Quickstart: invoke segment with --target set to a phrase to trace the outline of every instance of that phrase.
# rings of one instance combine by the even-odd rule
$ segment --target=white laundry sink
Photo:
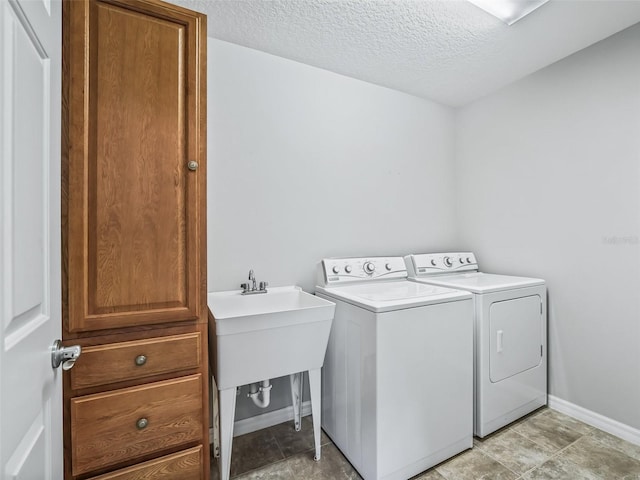
[[[267,293],[243,295],[240,290],[208,293],[208,304],[210,312],[211,353],[219,397],[220,451],[219,471],[221,480],[228,480],[230,476],[231,455],[236,396],[236,387],[269,379],[289,375],[290,380],[296,431],[300,428],[302,396],[302,372],[308,371],[315,449],[315,459],[319,461],[321,454],[320,424],[321,382],[320,370],[323,364],[335,308],[334,303],[307,293],[297,286],[270,288]]]
[[[209,323],[215,338],[214,364],[217,385],[220,390],[322,367],[336,304],[305,292],[298,286],[268,288],[268,293],[255,295],[242,295],[240,290],[208,293],[208,302],[213,318]]]

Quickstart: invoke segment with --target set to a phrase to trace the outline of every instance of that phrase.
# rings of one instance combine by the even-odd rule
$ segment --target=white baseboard
[[[284,408],[251,417],[234,422],[234,429],[233,433],[234,437],[242,435],[266,428],[288,421],[293,421],[294,415],[292,405]],[[306,401],[302,403],[302,410],[301,414],[303,417],[311,414],[311,401]],[[210,432],[210,443],[213,443],[213,430],[211,427]]]
[[[284,408],[236,421],[234,424],[234,437],[237,436],[252,432],[275,425],[294,419],[293,406],[289,406]],[[306,416],[311,414],[311,401],[302,402],[302,410],[301,415]]]
[[[640,430],[579,406],[552,395],[548,395],[548,406],[551,408],[604,431],[637,445],[640,445]]]

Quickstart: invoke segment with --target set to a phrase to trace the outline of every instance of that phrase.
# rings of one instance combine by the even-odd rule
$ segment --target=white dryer
[[[467,291],[474,294],[474,434],[482,438],[547,403],[547,329],[546,288],[544,280],[532,278],[487,274],[478,271],[476,259],[472,252],[410,255],[405,258],[410,280]]]
[[[473,353],[472,297],[469,293],[407,281],[407,271],[402,257],[325,259],[318,266],[317,295],[337,304],[322,373],[322,427],[365,480],[405,480],[462,451],[472,447]]]

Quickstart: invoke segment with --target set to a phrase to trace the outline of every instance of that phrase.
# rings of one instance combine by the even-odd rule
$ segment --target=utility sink
[[[242,295],[240,290],[208,293],[208,305],[213,317],[210,326],[216,337],[215,368],[217,385],[220,390],[322,367],[335,308],[333,303],[305,292],[296,286],[270,288],[266,294]]]
[[[220,456],[219,467],[221,480],[228,480],[230,476],[231,457],[236,396],[236,387],[269,379],[289,375],[291,388],[295,429],[300,430],[303,383],[303,372],[308,371],[315,449],[315,459],[319,462],[321,454],[320,433],[321,417],[321,368],[323,364],[336,304],[305,292],[296,286],[269,288],[267,293],[244,295],[240,290],[208,293],[208,304],[210,311],[211,352],[218,392],[220,417]]]

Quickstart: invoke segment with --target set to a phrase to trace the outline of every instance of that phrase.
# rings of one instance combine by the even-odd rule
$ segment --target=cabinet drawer
[[[74,390],[135,379],[139,379],[155,375],[199,368],[201,360],[201,340],[199,332],[186,334],[161,337],[87,347],[83,348],[82,353],[71,372],[71,386]]]
[[[201,442],[203,435],[202,375],[198,374],[104,393],[100,393],[71,399],[72,470],[75,476],[172,447],[196,441]]]
[[[203,447],[199,446],[187,450],[139,464],[134,466],[89,479],[90,480],[201,480],[203,476]]]

